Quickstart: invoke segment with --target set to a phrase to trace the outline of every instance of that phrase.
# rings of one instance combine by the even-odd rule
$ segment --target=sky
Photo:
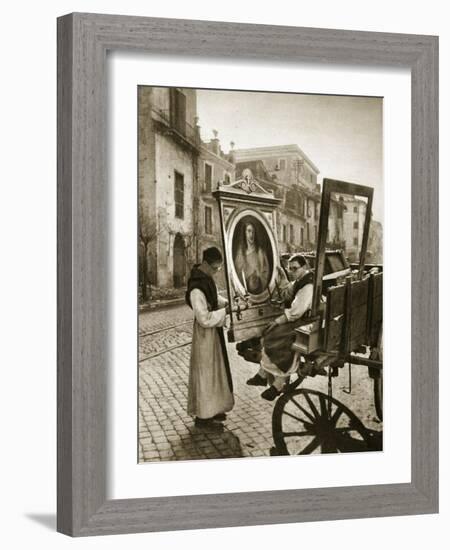
[[[332,178],[374,187],[373,217],[380,222],[383,218],[382,111],[382,98],[281,93],[225,91],[217,90],[197,90],[197,106],[202,139],[208,142],[213,136],[213,129],[217,131],[224,152],[229,152],[231,140],[235,143],[235,149],[253,147],[292,144],[297,144],[320,170],[317,182],[321,183],[323,178]]]

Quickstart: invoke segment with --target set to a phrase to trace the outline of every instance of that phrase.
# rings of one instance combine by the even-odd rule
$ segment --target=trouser
[[[267,355],[264,350],[262,351],[260,367],[258,373],[261,377],[266,378],[279,392],[287,382],[289,384],[290,375],[296,371],[297,365],[294,359],[291,366],[286,373],[284,372],[271,361]]]

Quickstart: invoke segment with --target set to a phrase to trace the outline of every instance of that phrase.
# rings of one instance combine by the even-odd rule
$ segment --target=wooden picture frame
[[[57,531],[76,536],[282,523],[398,515],[434,513],[438,512],[438,37],[426,36],[151,18],[75,13],[58,18],[58,477]],[[106,443],[106,378],[108,359],[108,267],[108,183],[106,171],[106,51],[123,49],[160,54],[201,56],[376,66],[406,67],[411,69],[412,95],[412,312],[411,483],[116,500],[107,500]]]

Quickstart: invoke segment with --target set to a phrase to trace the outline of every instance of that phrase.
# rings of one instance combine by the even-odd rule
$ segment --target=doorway
[[[174,243],[173,256],[173,283],[175,288],[179,288],[185,286],[186,274],[185,245],[184,240],[181,234],[177,233],[175,237]]]

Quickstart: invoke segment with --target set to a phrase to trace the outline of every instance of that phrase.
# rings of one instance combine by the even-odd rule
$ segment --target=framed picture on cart
[[[71,14],[58,19],[59,303],[58,368],[58,530],[74,536],[437,512],[437,358],[436,353],[437,313],[437,37],[431,37],[82,14]],[[282,401],[288,393],[276,394],[275,404],[259,395],[273,386],[270,372],[266,388],[249,385],[260,365],[244,359],[239,344],[260,335],[287,310],[281,293],[303,264],[321,277],[311,278],[311,319],[297,328],[297,346],[307,345],[287,382],[293,382],[300,368],[322,387],[294,390],[311,408],[300,413],[303,428],[273,427],[274,407],[296,416]],[[223,332],[229,357],[234,403],[223,411],[225,418],[202,426],[205,414],[188,410],[190,357],[197,312],[185,299],[194,266],[217,282],[217,305],[206,304],[208,320],[226,308]],[[383,385],[377,389],[386,431],[380,441],[381,424],[374,402],[357,411],[344,400],[357,393],[358,374],[337,363],[336,341],[351,354],[376,325],[375,307],[363,307],[364,330],[357,332],[358,323],[339,323],[340,313],[325,313],[324,296],[336,300],[353,272],[352,313],[360,292],[373,302],[378,272],[383,275]],[[339,443],[331,447],[315,435],[314,408],[325,420],[339,416]],[[383,262],[374,259],[376,238],[364,231],[366,215],[382,221]],[[354,256],[338,253],[330,245],[344,239],[344,227],[350,228],[346,243],[360,239]],[[327,322],[327,362],[316,362],[324,343],[313,349],[314,329],[318,335]],[[377,357],[366,352],[364,371],[375,389]],[[348,196],[332,186],[325,213],[322,193],[335,182],[357,185]],[[293,430],[310,438],[290,451],[286,439]],[[203,252],[214,247],[221,253],[220,261],[204,261]],[[378,423],[367,430],[366,408]],[[365,160],[360,178],[355,167],[358,157]],[[382,263],[377,273],[361,268]],[[373,199],[357,194],[372,188]],[[310,446],[308,456],[291,456]],[[324,463],[335,473],[324,478]]]

